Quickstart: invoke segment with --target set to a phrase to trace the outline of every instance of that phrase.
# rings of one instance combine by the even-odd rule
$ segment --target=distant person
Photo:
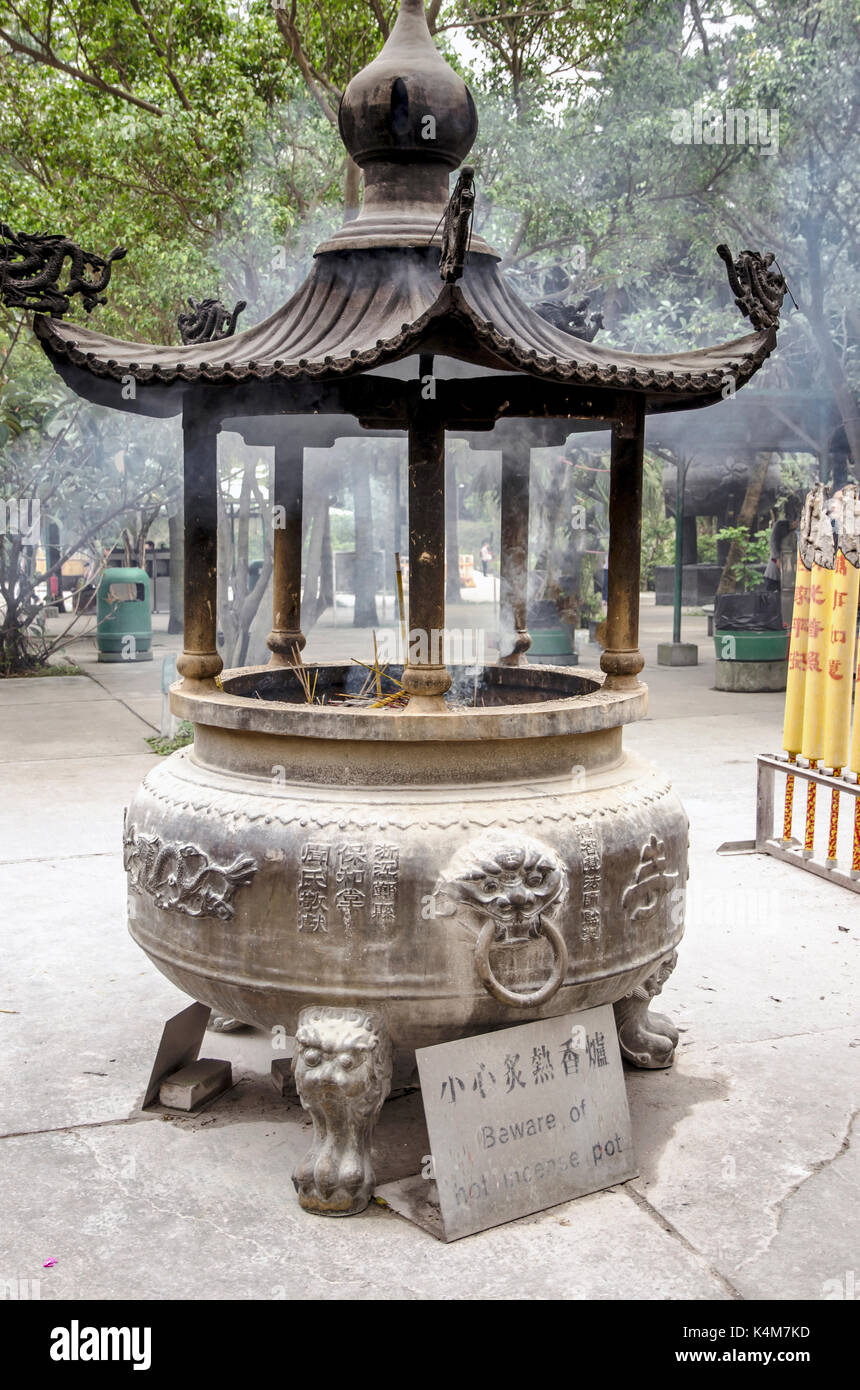
[[[486,577],[488,573],[488,568],[490,563],[493,559],[493,554],[488,540],[485,540],[481,548],[480,555],[483,576]]]

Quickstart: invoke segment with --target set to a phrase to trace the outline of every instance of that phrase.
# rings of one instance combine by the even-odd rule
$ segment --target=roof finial
[[[471,147],[477,132],[477,116],[473,99],[463,79],[449,65],[434,44],[428,26],[423,0],[401,0],[398,16],[380,55],[350,81],[341,100],[339,123],[342,139],[353,160],[363,168],[374,162],[440,164],[450,169],[459,167]]]

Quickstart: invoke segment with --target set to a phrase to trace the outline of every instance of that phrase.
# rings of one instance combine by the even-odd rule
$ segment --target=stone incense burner
[[[622,725],[645,712],[645,689],[606,691],[599,672],[496,666],[481,673],[482,707],[413,714],[303,704],[292,671],[265,667],[224,674],[223,692],[174,694],[175,710],[195,724],[195,743],[152,770],[127,810],[126,842],[130,933],[174,984],[223,1015],[299,1035],[300,1093],[326,1068],[327,1081],[311,1109],[343,1114],[344,1090],[361,1064],[378,1110],[390,1075],[390,1044],[409,1049],[512,1023],[616,1001],[623,1055],[641,1066],[669,1066],[678,1034],[667,1021],[647,1014],[682,933],[688,822],[664,776],[621,748]],[[371,1187],[368,1162],[346,1176],[336,1167],[316,1184],[305,1164],[299,1182],[302,1200],[315,1210],[344,1211],[366,1202]],[[343,688],[350,668],[316,667],[318,694]],[[363,1087],[354,1104],[371,1104]]]
[[[670,1066],[678,1033],[648,1005],[673,967],[682,929],[688,822],[663,775],[622,748],[622,727],[647,711],[638,632],[642,470],[646,414],[716,403],[727,377],[743,386],[773,349],[781,292],[769,260],[748,252],[728,263],[732,289],[756,331],[715,348],[647,357],[604,347],[556,326],[517,298],[499,269],[499,255],[474,231],[474,171],[464,166],[451,192],[448,179],[469,151],[478,126],[472,97],[432,44],[421,0],[402,0],[398,20],[380,56],[352,81],[343,98],[339,124],[347,149],[365,173],[361,214],[317,250],[308,280],[272,318],[233,336],[175,347],[120,342],[53,317],[36,316],[35,330],[59,371],[82,396],[119,409],[183,418],[185,458],[185,631],[171,708],[194,724],[194,744],[151,770],[128,808],[124,832],[131,933],[156,966],[191,997],[249,1025],[282,1025],[296,1037],[295,1084],[315,1123],[314,1144],[294,1176],[303,1207],[327,1215],[360,1211],[372,1193],[371,1130],[390,1085],[392,1047],[409,1048],[611,1001],[614,1005],[623,1055],[638,1067]],[[304,449],[348,436],[393,432],[406,441],[409,475],[409,643],[405,665],[397,670],[409,703],[400,710],[336,706],[354,676],[346,666],[314,667],[317,703],[308,703],[291,666],[301,662],[301,546]],[[526,614],[530,451],[602,425],[612,433],[607,635],[599,672],[529,665]],[[445,432],[502,453],[501,657],[465,683],[445,666],[437,638],[444,632]],[[274,607],[269,666],[223,672],[216,645],[217,443],[223,426],[274,449]]]

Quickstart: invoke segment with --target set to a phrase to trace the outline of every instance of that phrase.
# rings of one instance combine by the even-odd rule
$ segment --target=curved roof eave
[[[490,257],[474,254],[459,285],[440,284],[436,248],[416,251],[329,253],[316,258],[311,273],[289,301],[266,320],[220,341],[178,346],[134,343],[109,337],[80,326],[37,314],[34,331],[61,375],[80,393],[99,404],[139,413],[168,416],[179,412],[186,388],[202,383],[228,388],[255,381],[330,382],[359,375],[421,352],[436,352],[497,371],[513,372],[563,386],[629,391],[645,397],[649,412],[700,406],[717,401],[728,378],[738,390],[759,368],[776,345],[776,329],[763,329],[714,347],[664,354],[636,354],[580,340],[546,322],[511,290]]]

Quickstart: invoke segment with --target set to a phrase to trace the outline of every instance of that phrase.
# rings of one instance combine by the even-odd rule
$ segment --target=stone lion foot
[[[381,1016],[356,1008],[315,1006],[304,1009],[299,1016],[293,1070],[299,1099],[314,1121],[314,1138],[310,1149],[294,1170],[293,1179],[303,1209],[319,1215],[348,1216],[366,1209],[375,1183],[371,1160],[372,1131],[391,1084],[392,1052],[390,1039]]]
[[[614,1010],[620,1048],[623,1057],[632,1065],[648,1069],[662,1069],[672,1065],[679,1038],[678,1030],[667,1016],[649,1010],[650,1001],[659,993],[678,960],[674,952],[659,965],[657,970],[629,995],[615,1003]]]

